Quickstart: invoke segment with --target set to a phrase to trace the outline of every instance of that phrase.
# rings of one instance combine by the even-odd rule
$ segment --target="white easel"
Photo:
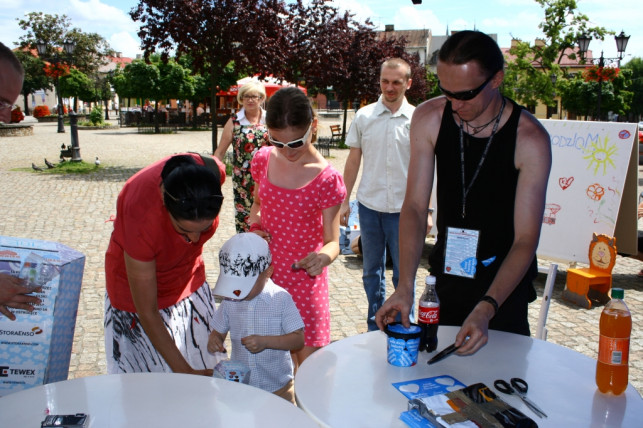
[[[542,299],[535,337],[542,340],[546,340],[547,336],[547,330],[545,326],[554,286],[558,268],[558,263],[552,263],[548,266],[538,266],[539,273],[547,273],[547,277],[543,294]]]

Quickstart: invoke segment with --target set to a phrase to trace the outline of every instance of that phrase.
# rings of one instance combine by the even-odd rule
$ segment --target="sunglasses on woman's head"
[[[310,126],[302,138],[298,139],[292,141],[287,143],[283,143],[273,139],[268,131],[268,139],[271,145],[275,146],[277,148],[281,149],[287,146],[292,149],[296,149],[302,147],[306,142],[312,130],[312,121]]]
[[[444,89],[438,80],[438,86],[441,92],[446,96],[450,98],[463,101],[467,101],[472,99],[476,97],[487,85],[493,78],[497,73],[493,73],[490,77],[485,80],[480,86],[474,89],[466,91],[456,92],[451,92]]]

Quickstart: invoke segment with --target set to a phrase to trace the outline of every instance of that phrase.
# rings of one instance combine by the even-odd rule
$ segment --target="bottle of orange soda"
[[[630,311],[623,300],[624,294],[624,289],[612,288],[611,299],[602,311],[600,319],[600,332],[599,347],[596,374],[596,383],[601,393],[610,393],[618,395],[624,392],[628,385],[629,355],[629,350],[632,321]]]

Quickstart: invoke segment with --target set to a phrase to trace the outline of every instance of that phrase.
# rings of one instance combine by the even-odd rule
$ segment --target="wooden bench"
[[[341,125],[330,125],[331,135],[332,133],[329,145],[336,147],[338,146],[342,136],[341,127]]]

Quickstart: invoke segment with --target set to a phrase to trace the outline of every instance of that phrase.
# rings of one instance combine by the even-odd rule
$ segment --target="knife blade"
[[[459,348],[453,343],[454,344],[450,345],[437,354],[428,361],[427,364],[432,364],[437,362],[445,358],[454,352]]]

